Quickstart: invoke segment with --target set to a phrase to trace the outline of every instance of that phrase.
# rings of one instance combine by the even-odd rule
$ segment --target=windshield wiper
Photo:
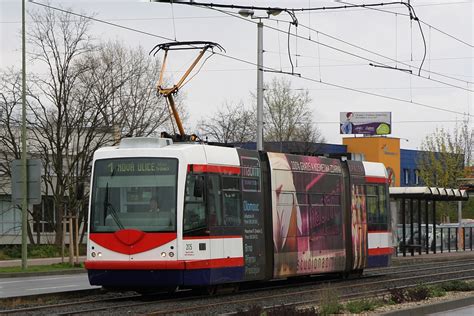
[[[120,229],[125,229],[124,225],[121,222],[115,209],[111,203],[109,201],[109,191],[108,182],[107,182],[105,191],[106,189],[104,200],[104,218],[106,215],[108,210],[109,211],[110,209],[110,214],[112,218],[117,225]]]

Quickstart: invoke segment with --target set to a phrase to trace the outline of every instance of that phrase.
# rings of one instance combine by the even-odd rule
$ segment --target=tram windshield
[[[177,180],[177,173],[178,163],[177,159],[167,158],[121,158],[119,159],[112,159],[96,160],[94,167],[94,172],[90,220],[91,224],[91,232],[113,232],[123,229],[135,229],[147,232],[167,232],[176,231]]]

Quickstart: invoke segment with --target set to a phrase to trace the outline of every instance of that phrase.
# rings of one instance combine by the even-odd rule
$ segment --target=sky
[[[256,12],[265,26],[263,36],[264,68],[291,74],[264,72],[264,82],[283,77],[290,80],[295,93],[307,89],[312,100],[310,106],[317,124],[328,143],[342,144],[339,128],[340,112],[359,112],[387,111],[392,113],[392,137],[401,137],[401,148],[419,149],[423,139],[437,128],[452,129],[470,114],[472,128],[474,116],[473,99],[474,65],[473,60],[474,0],[410,0],[421,25],[426,45],[426,57],[418,76],[425,49],[418,24],[407,16],[407,8],[402,5],[387,5],[383,7],[330,10],[297,13],[298,27],[291,27],[290,43],[287,34],[290,18],[286,12],[267,18],[265,12]],[[187,41],[215,41],[225,48],[226,53],[210,57],[201,70],[181,91],[191,119],[185,128],[189,134],[200,118],[211,117],[225,103],[242,103],[249,108],[254,102],[250,94],[256,91],[257,19],[239,17],[235,9],[218,10],[180,4],[152,3],[142,0],[79,1],[53,0],[47,1],[36,1],[87,15],[94,15],[95,19],[106,21],[137,30],[133,31],[94,21],[90,33],[96,41],[119,41],[132,48],[141,46],[146,52],[156,45],[170,40]],[[21,0],[0,0],[0,72],[12,67],[21,68]],[[294,0],[290,1],[202,0],[202,2],[289,8],[327,7],[344,5],[339,1]],[[167,75],[177,80],[193,58],[190,52],[170,55]],[[412,70],[410,72],[370,66],[370,63]],[[30,61],[27,67],[30,71],[41,72],[41,66]],[[40,10],[41,6],[28,1],[27,10]],[[355,1],[347,0],[347,4],[378,3],[383,1]],[[288,55],[288,45],[292,56],[293,74]]]

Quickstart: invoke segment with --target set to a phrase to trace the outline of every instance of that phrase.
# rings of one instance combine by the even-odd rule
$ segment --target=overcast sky
[[[418,148],[423,138],[437,127],[451,129],[463,119],[463,115],[447,111],[474,114],[473,103],[473,22],[474,4],[472,0],[412,0],[411,2],[420,21],[426,41],[426,58],[419,78],[418,71],[424,52],[424,47],[418,24],[410,21],[406,7],[401,5],[385,6],[376,10],[359,8],[298,13],[299,28],[293,28],[290,44],[294,71],[302,77],[270,73],[264,73],[265,81],[284,76],[291,80],[293,89],[308,89],[312,99],[311,107],[324,137],[331,143],[343,143],[339,131],[339,113],[346,111],[392,111],[392,136],[403,138],[402,148]],[[181,40],[203,40],[217,42],[227,50],[225,56],[215,55],[210,58],[196,77],[182,89],[192,122],[186,128],[189,133],[201,117],[210,116],[225,102],[242,102],[250,107],[253,101],[249,93],[256,90],[256,20],[242,19],[211,9],[175,4],[151,3],[136,0],[106,1],[74,1],[50,0],[50,5],[69,9],[76,13],[94,14],[96,18],[167,38]],[[0,68],[21,67],[21,0],[0,0],[0,27],[1,31]],[[264,20],[264,65],[269,68],[291,72],[287,48],[288,14],[282,12],[279,16]],[[141,46],[147,51],[166,40],[93,21],[91,32],[96,41],[118,40],[131,47]],[[342,5],[334,1],[297,0],[281,1],[214,0],[207,2],[247,5],[303,8]],[[181,70],[188,67],[191,55],[172,54],[168,75],[178,78]],[[413,74],[395,70],[371,67],[368,63],[377,63],[412,70]],[[27,3],[28,10],[37,10],[42,8],[34,3]],[[381,1],[347,1],[351,3],[380,3]],[[41,72],[39,65],[29,64],[28,68]],[[237,10],[226,10],[235,14]]]

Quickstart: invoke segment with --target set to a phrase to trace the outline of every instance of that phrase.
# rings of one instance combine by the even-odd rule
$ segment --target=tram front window
[[[176,159],[162,158],[121,158],[119,159],[112,159],[96,160],[94,167],[94,175],[92,187],[91,222],[91,232],[113,232],[123,229],[135,229],[147,232],[167,232],[176,231],[177,180],[177,173],[178,163]]]

